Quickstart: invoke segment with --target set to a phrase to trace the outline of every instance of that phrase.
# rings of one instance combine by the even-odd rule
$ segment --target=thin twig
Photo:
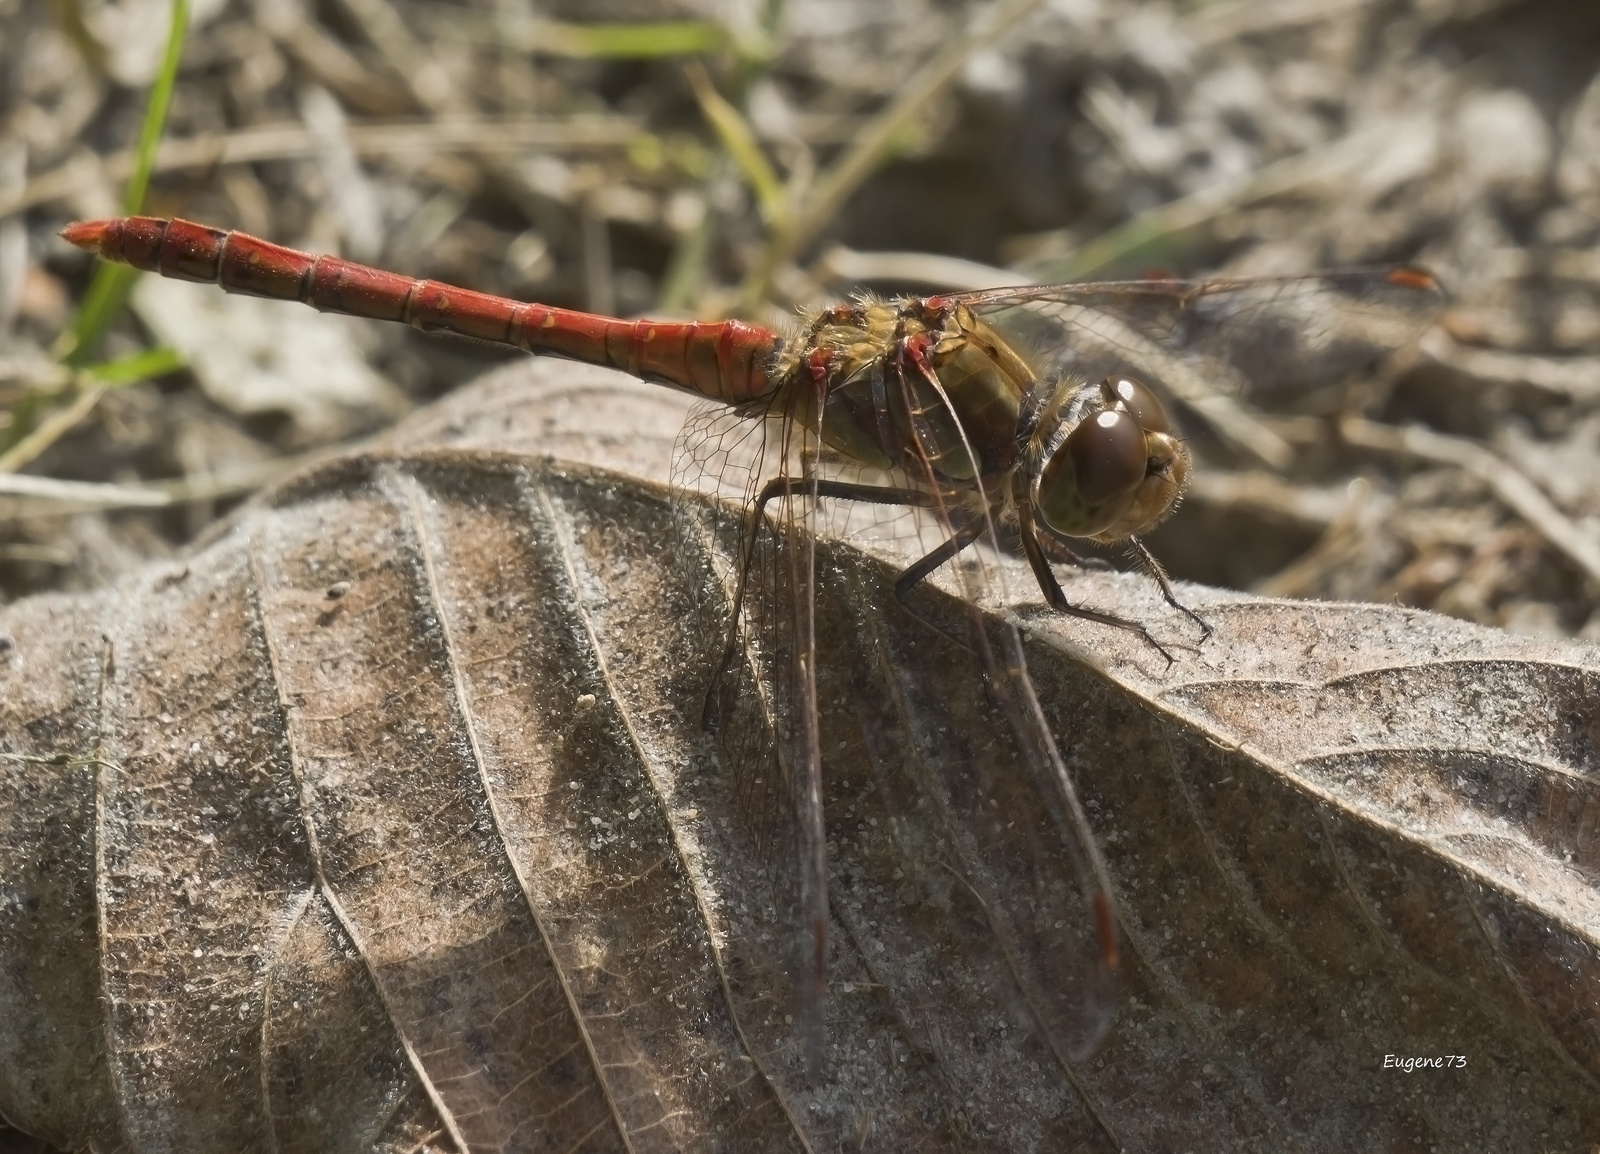
[[[330,445],[288,457],[265,460],[255,464],[192,477],[182,477],[136,485],[120,485],[66,480],[23,474],[0,474],[0,515],[12,520],[82,511],[165,507],[239,496],[256,491],[284,477],[349,449],[347,445]]]
[[[123,485],[77,481],[26,474],[0,473],[0,497],[23,498],[69,506],[75,509],[144,508],[162,507],[173,503],[169,496],[148,486]]]
[[[620,117],[587,115],[560,121],[530,118],[502,119],[490,118],[358,123],[348,127],[348,141],[355,154],[369,157],[410,153],[570,151],[621,148],[637,137],[642,128],[637,122]],[[156,155],[154,172],[166,172],[314,156],[319,145],[301,122],[287,122],[197,138],[163,141]],[[130,149],[101,160],[86,152],[29,182],[18,195],[0,202],[0,217],[77,194],[91,179],[124,180],[134,169],[134,155]]]
[[[1500,500],[1530,523],[1549,543],[1579,566],[1593,580],[1600,583],[1600,545],[1563,513],[1526,476],[1491,451],[1471,441],[1418,427],[1397,428],[1359,418],[1348,418],[1340,423],[1340,433],[1350,445],[1460,468],[1486,483]]]
[[[764,301],[777,269],[790,261],[832,220],[859,186],[878,168],[908,124],[958,76],[972,55],[989,46],[1037,9],[1043,0],[1009,0],[985,27],[952,39],[948,46],[913,75],[886,109],[867,123],[841,157],[822,174],[810,190],[803,207],[774,231],[760,260],[755,264],[740,291],[741,303],[748,312]]]
[[[1424,335],[1419,350],[1435,362],[1476,380],[1498,384],[1521,385],[1551,393],[1566,399],[1589,402],[1600,399],[1600,357],[1552,358],[1458,345],[1442,328],[1437,326]]]
[[[0,456],[0,475],[13,473],[29,464],[74,427],[90,413],[109,389],[105,384],[93,384],[84,388],[70,404],[53,411],[23,438]]]
[[[94,755],[60,753],[51,755],[25,754],[7,751],[0,751],[0,760],[10,761],[22,764],[73,767],[95,766],[109,769],[121,773],[123,768],[117,763]]]
[[[1193,229],[1243,207],[1318,185],[1344,184],[1394,140],[1397,125],[1387,118],[1370,126],[1155,207],[1060,256],[1030,261],[1032,273],[1042,282],[1079,280],[1088,277],[1157,239]],[[1417,116],[1430,116],[1454,89],[1441,81],[1415,102]]]

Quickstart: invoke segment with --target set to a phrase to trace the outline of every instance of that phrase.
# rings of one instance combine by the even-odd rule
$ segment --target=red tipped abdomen
[[[306,303],[321,310],[402,323],[612,367],[734,405],[761,396],[770,389],[769,365],[781,342],[773,331],[740,322],[691,323],[623,320],[518,301],[391,273],[330,256],[314,256],[237,232],[229,232],[181,220],[131,217],[71,224],[61,232],[63,238],[104,258],[177,279],[217,283],[226,291]]]

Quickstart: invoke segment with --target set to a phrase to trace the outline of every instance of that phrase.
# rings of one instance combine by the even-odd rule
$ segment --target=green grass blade
[[[158,347],[78,370],[73,377],[74,396],[69,403],[53,408],[47,408],[52,398],[47,392],[34,392],[24,396],[12,409],[12,423],[0,440],[0,473],[14,472],[31,463],[83,420],[109,391],[184,368],[187,362],[178,351],[165,347]]]
[[[80,367],[100,338],[123,309],[140,273],[127,265],[104,263],[99,264],[72,326],[66,335],[65,352],[61,359],[70,366]]]
[[[168,38],[162,64],[150,90],[133,172],[124,193],[122,205],[124,215],[136,215],[143,206],[176,80],[188,23],[189,0],[173,0]],[[67,338],[63,361],[74,366],[81,365],[94,345],[120,313],[138,275],[136,271],[123,265],[102,264],[97,271]]]
[[[110,361],[84,367],[83,372],[97,382],[110,387],[117,387],[165,375],[183,369],[188,363],[180,352],[170,347],[159,346]]]
[[[536,46],[538,50],[555,55],[607,59],[645,59],[715,54],[729,46],[731,39],[726,29],[717,23],[702,21],[675,21],[671,22],[574,24],[550,22],[539,24]]]
[[[188,24],[189,0],[173,0],[169,33],[161,67],[151,87],[136,157],[135,169],[124,192],[123,209],[126,216],[135,214],[142,209],[176,81]]]
[[[743,115],[718,92],[706,71],[698,62],[693,62],[684,69],[703,113],[754,194],[763,219],[773,227],[786,215],[786,200],[783,184],[771,166],[755,137],[753,130]]]

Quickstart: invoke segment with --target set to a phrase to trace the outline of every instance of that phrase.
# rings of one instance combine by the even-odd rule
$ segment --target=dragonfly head
[[[1114,541],[1153,527],[1174,509],[1189,475],[1190,454],[1173,430],[1162,403],[1147,386],[1129,377],[1109,377],[1097,383],[1062,388],[1048,406],[1030,443],[1029,500],[1042,526],[1059,536]]]

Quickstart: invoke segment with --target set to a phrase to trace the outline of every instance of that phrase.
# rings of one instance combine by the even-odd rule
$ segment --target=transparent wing
[[[705,719],[716,732],[743,827],[766,871],[737,911],[758,923],[745,939],[769,942],[773,961],[753,958],[751,1006],[801,1040],[812,1071],[820,1065],[829,924],[828,843],[847,840],[838,814],[825,826],[823,747],[867,750],[877,793],[938,808],[949,836],[937,846],[901,846],[905,865],[934,904],[965,894],[982,919],[1009,981],[1063,1059],[1087,1054],[1108,1029],[1115,1008],[1116,928],[1109,885],[1093,834],[1032,686],[1019,634],[993,607],[1007,605],[993,493],[942,488],[952,454],[968,455],[966,475],[981,475],[979,460],[931,369],[915,368],[898,348],[876,362],[888,388],[907,390],[897,410],[911,425],[905,443],[942,454],[940,466],[908,450],[901,469],[871,475],[825,451],[813,431],[759,405],[736,411],[705,405],[687,423],[674,460],[685,562],[714,558],[699,617],[703,645],[713,656]],[[1427,274],[1402,268],[1256,280],[1152,281],[992,290],[953,297],[1029,349],[1041,377],[1133,374],[1186,403],[1231,438],[1271,459],[1277,435],[1252,417],[1241,396],[1332,381],[1415,336],[1434,317],[1443,297]],[[829,620],[854,623],[818,653],[817,590],[842,588],[831,572],[818,583],[814,533],[823,527],[895,547],[931,581],[905,595],[913,614],[891,609],[887,590],[846,592],[844,606],[829,603]],[[871,676],[848,658],[865,639]],[[775,1001],[774,985],[791,991],[787,1007]]]
[[[1255,406],[1335,383],[1415,339],[1435,319],[1446,298],[1433,276],[1415,268],[1345,270],[1271,278],[1106,282],[987,290],[951,296],[1028,349],[1040,374],[1096,380],[1116,373],[1136,376],[1193,410],[1227,441],[1273,464],[1283,465],[1284,445],[1251,415],[1244,398]]]
[[[975,539],[937,571],[939,584],[956,595],[945,599],[925,590],[911,594],[912,615],[894,612],[890,620],[867,613],[868,597],[856,599],[862,633],[900,639],[876,644],[886,703],[904,740],[879,743],[876,758],[939,809],[951,836],[930,867],[950,876],[977,901],[1009,979],[1061,1057],[1082,1058],[1099,1043],[1115,1014],[1117,946],[1109,883],[1093,834],[1036,697],[1017,630],[994,611],[1008,602],[991,497],[980,490],[929,501],[916,529],[899,538],[927,544],[927,522],[938,524],[937,543]],[[927,427],[907,438],[907,444],[936,444],[946,428],[959,426],[946,396],[943,415],[925,409]],[[926,460],[906,466],[912,486],[937,493],[936,468]],[[921,661],[896,658],[919,648],[928,656]],[[975,447],[963,445],[977,473]],[[916,412],[913,397],[903,407]]]
[[[707,594],[697,606],[699,633],[711,661],[704,724],[715,734],[741,835],[767,870],[759,895],[747,889],[761,931],[745,939],[772,941],[771,926],[781,926],[769,958],[753,959],[756,969],[774,969],[781,981],[754,981],[747,1013],[793,1022],[810,1071],[821,1066],[828,929],[827,870],[816,684],[814,482],[804,464],[819,454],[814,434],[781,411],[758,406],[735,410],[709,404],[696,409],[680,434],[673,474],[683,557],[717,557],[714,581],[691,581],[691,588],[721,590],[721,597]]]
[[[1039,349],[1054,353],[1048,368],[1092,378],[1151,359],[1157,363],[1194,364],[1225,373],[1225,382],[1242,391],[1304,387],[1331,381],[1418,336],[1445,303],[1442,289],[1429,273],[1405,267],[1342,270],[1287,277],[1107,282],[985,290],[952,297],[988,320],[1025,335]]]
[[[819,485],[932,487],[932,477],[865,471],[821,449],[811,434],[774,415],[707,408],[690,418],[676,453],[675,490],[718,496],[717,506],[684,496],[679,531],[719,540],[721,597],[709,598],[700,615],[702,639],[712,651],[722,647],[708,701],[740,823],[767,872],[749,892],[753,918],[766,924],[747,940],[769,940],[786,999],[766,1006],[768,1018],[792,1018],[791,1038],[801,1040],[813,1070],[822,1045],[828,914],[827,843],[847,838],[848,802],[824,824],[823,787],[838,801],[855,786],[829,772],[822,753],[847,746],[868,752],[875,794],[939,809],[950,837],[937,847],[900,846],[902,867],[938,905],[952,901],[980,911],[995,949],[997,987],[1016,991],[1058,1051],[1068,1058],[1088,1053],[1108,1029],[1115,1008],[1114,941],[1109,895],[1095,842],[1033,694],[1016,630],[980,612],[980,600],[1005,601],[1004,581],[993,563],[994,532],[981,497],[913,510],[872,501],[817,497]],[[895,607],[889,590],[849,592],[827,615],[854,621],[854,652],[871,654],[872,670],[843,655],[851,641],[820,655],[816,650],[814,529],[876,543],[912,560],[938,547],[976,516],[981,544],[944,569],[942,583],[956,598],[918,591],[912,599],[919,620]],[[759,989],[744,1004],[752,1017],[763,1014]],[[931,1004],[915,1017],[937,1023],[939,1009]],[[684,548],[684,557],[706,556],[704,549]],[[762,518],[749,513],[766,496]],[[821,583],[838,595],[838,579]]]

